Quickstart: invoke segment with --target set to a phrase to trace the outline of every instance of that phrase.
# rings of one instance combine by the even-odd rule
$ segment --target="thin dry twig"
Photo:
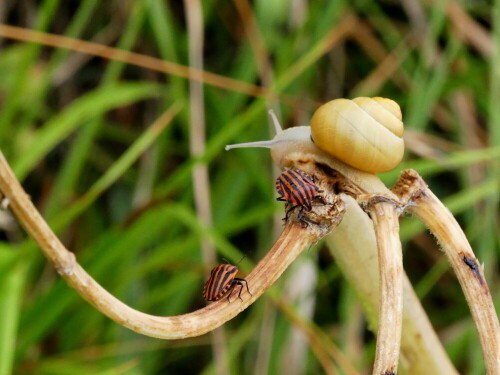
[[[10,202],[10,207],[20,222],[40,247],[62,277],[86,300],[104,314],[124,326],[134,331],[148,336],[166,339],[177,339],[198,336],[211,331],[234,317],[250,305],[272,285],[304,248],[317,241],[341,221],[344,207],[339,199],[333,206],[320,207],[321,225],[304,227],[295,221],[289,221],[274,246],[247,277],[252,296],[242,289],[241,300],[237,298],[228,303],[228,299],[222,299],[206,307],[187,314],[165,317],[154,316],[135,310],[114,297],[95,281],[78,263],[73,253],[67,250],[53,232],[37,210],[13,173],[2,153],[0,153],[0,190]]]
[[[420,219],[436,237],[439,243],[449,259],[463,290],[477,329],[484,356],[487,373],[496,375],[500,374],[500,327],[489,289],[483,274],[483,270],[475,256],[473,251],[465,235],[454,217],[427,186],[418,173],[412,170],[406,170],[401,173],[399,181],[392,191],[408,204],[408,210]]]
[[[44,45],[60,48],[65,48],[91,55],[101,57],[107,59],[119,61],[145,68],[194,80],[225,89],[242,93],[253,96],[277,96],[271,90],[244,82],[213,73],[192,68],[182,65],[141,54],[118,49],[100,44],[48,33],[41,32],[19,27],[2,24],[0,24],[0,36],[6,37],[11,39],[37,43]]]
[[[190,80],[189,85],[190,99],[189,103],[190,125],[190,154],[194,159],[205,153],[205,121],[204,90],[202,82]],[[188,33],[189,53],[189,67],[203,71],[203,48],[204,44],[202,7],[199,0],[185,0],[184,3]],[[210,196],[210,183],[208,167],[206,163],[199,163],[193,167],[192,174],[196,211],[201,223],[208,228],[212,227],[212,212]],[[218,375],[229,374],[229,368],[225,332],[224,327],[214,330],[211,338],[214,357]],[[201,249],[204,266],[208,269],[216,263],[216,253],[214,245],[207,239],[201,238]]]
[[[67,37],[4,24],[0,24],[0,37],[5,37],[10,39],[36,43],[57,48],[63,48],[112,60],[120,61],[140,67],[178,76],[193,80],[224,89],[258,97],[266,97],[272,99],[278,98],[283,102],[293,105],[299,101],[303,103],[304,99],[278,92],[268,88],[255,85],[206,71],[194,69],[189,67],[149,56],[103,45]],[[345,39],[356,29],[358,21],[352,15],[348,14],[320,40],[312,53],[307,55],[288,68],[283,75],[287,79],[282,81],[281,85],[287,84],[292,81],[332,48],[336,44]]]
[[[469,44],[482,54],[485,58],[489,58],[493,53],[494,42],[490,33],[478,21],[474,20],[458,2],[454,1],[448,1],[446,5],[446,11],[454,27],[455,32],[464,42]]]
[[[395,374],[397,371],[401,339],[402,321],[403,279],[403,269],[401,243],[399,239],[399,216],[397,199],[381,182],[375,175],[355,172],[349,166],[349,170],[353,173],[348,177],[318,164],[309,163],[304,156],[298,162],[317,178],[317,182],[321,187],[330,185],[337,186],[337,191],[344,191],[348,194],[356,197],[359,204],[368,209],[371,214],[376,237],[376,241],[378,249],[379,289],[379,321],[376,348],[376,353],[373,374]],[[364,182],[365,188],[361,188],[359,184],[355,183],[355,174]]]
[[[265,44],[265,40],[262,35],[256,21],[253,10],[248,0],[233,0],[241,19],[242,24],[248,39],[260,77],[265,87],[270,87],[274,79],[272,69],[272,64]]]
[[[206,146],[205,145],[205,119],[204,92],[202,83],[194,80],[190,80],[189,85],[190,99],[189,103],[190,115],[190,153],[193,158],[197,158],[204,154]],[[185,0],[186,15],[189,34],[189,54],[190,66],[195,69],[203,70],[203,44],[202,11],[200,1]],[[207,163],[198,163],[193,169],[192,174],[194,190],[194,195],[197,215],[205,226],[212,227],[212,214],[210,196],[210,184]],[[202,240],[201,246],[202,250],[203,260],[206,266],[214,265],[216,261],[215,249],[210,241]]]
[[[377,242],[378,250],[380,290],[379,313],[379,323],[378,327],[376,351],[373,374],[381,375],[397,373],[401,337],[403,304],[403,271],[401,243],[399,237],[399,215],[393,202],[382,201],[370,204],[369,209],[374,226]]]
[[[377,244],[373,222],[352,197],[342,194],[342,199],[346,205],[346,212],[341,223],[326,238],[326,243],[345,277],[353,288],[361,302],[372,330],[376,329],[378,325],[379,283]],[[458,374],[449,359],[406,275],[403,276],[403,324],[401,341],[400,366],[406,373],[414,375],[425,375],[430,374],[443,375]]]
[[[271,61],[261,32],[255,18],[254,12],[251,5],[248,0],[232,0],[239,15],[240,21],[252,51],[253,59],[256,65],[261,82],[264,87],[271,87],[275,84]],[[253,373],[257,375],[266,372],[269,366],[272,351],[273,339],[273,334],[275,327],[277,310],[275,305],[267,304],[264,310],[263,317],[257,342],[257,351]],[[279,102],[278,98],[268,98],[265,106],[279,112]],[[273,235],[277,234],[281,231],[282,225],[281,217],[275,216],[273,222]],[[327,362],[322,361],[322,354],[318,351],[316,355],[321,363],[325,372],[328,372],[329,366]],[[280,173],[277,167],[273,165],[273,174],[277,176]],[[273,126],[270,120],[269,126],[270,132]]]
[[[334,363],[336,363],[346,375],[360,375],[359,373],[352,365],[335,344],[330,341],[329,337],[315,326],[309,324],[300,317],[286,302],[282,300],[276,300],[281,310],[294,325],[299,328],[303,334],[307,337],[309,344],[324,368],[325,372],[334,374],[338,373],[335,368]]]
[[[281,310],[286,317],[293,323],[295,327],[300,327],[301,332],[306,335],[309,344],[317,359],[321,364],[326,374],[331,375],[337,375],[339,374],[331,357],[327,351],[325,347],[321,341],[319,335],[314,332],[312,328],[302,321],[286,302],[280,301],[279,304]]]

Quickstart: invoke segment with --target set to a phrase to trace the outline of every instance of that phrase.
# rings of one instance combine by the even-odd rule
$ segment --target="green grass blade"
[[[57,230],[70,222],[87,208],[91,204],[128,169],[147,148],[153,143],[163,130],[179,112],[181,108],[181,103],[176,103],[136,140],[129,148],[106,172],[102,177],[91,186],[85,195],[84,195],[67,210],[61,213],[52,223],[53,227]]]
[[[23,294],[24,286],[28,269],[28,262],[11,249],[3,245],[0,248],[0,307],[0,345],[0,375],[11,375],[14,362],[17,337],[17,332]]]
[[[157,85],[146,83],[121,83],[114,85],[106,86],[98,89],[77,99],[65,108],[62,112],[51,119],[43,127],[35,136],[36,141],[29,146],[29,151],[22,154],[12,162],[13,169],[19,179],[22,181],[35,165],[56,145],[63,140],[72,132],[89,120],[110,110],[147,98],[155,96],[159,94],[159,89]]]

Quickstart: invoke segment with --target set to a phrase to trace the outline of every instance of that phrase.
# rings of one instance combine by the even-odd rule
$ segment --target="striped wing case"
[[[299,206],[309,211],[312,207],[312,203],[320,191],[314,182],[311,176],[301,170],[293,169],[285,171],[277,178],[275,187],[277,192],[280,196],[278,200],[283,201],[294,206]]]
[[[203,296],[206,300],[211,301],[217,301],[227,293],[235,284],[235,277],[238,271],[238,267],[230,264],[223,264],[217,266],[212,269],[210,276],[205,284],[203,291]]]

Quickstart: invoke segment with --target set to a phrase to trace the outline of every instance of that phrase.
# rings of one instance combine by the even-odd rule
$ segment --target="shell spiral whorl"
[[[400,107],[397,103],[389,99],[376,97],[374,98],[360,97],[352,100],[344,99],[335,99],[318,108],[311,119],[311,133],[313,141],[319,148],[347,164],[360,170],[371,173],[381,173],[395,168],[403,158],[404,150],[404,142],[402,137],[404,129]]]

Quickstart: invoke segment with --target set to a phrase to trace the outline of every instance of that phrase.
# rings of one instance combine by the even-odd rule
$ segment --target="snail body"
[[[276,130],[276,136],[269,141],[252,142],[226,146],[226,150],[245,147],[261,147],[270,148],[273,160],[280,168],[299,168],[307,171],[310,163],[323,164],[345,175],[369,192],[387,191],[387,189],[374,174],[384,172],[396,167],[402,159],[404,151],[403,128],[399,106],[393,100],[382,98],[362,98],[350,99],[334,99],[318,108],[311,119],[311,126],[300,126],[282,130],[274,113],[269,111]]]

